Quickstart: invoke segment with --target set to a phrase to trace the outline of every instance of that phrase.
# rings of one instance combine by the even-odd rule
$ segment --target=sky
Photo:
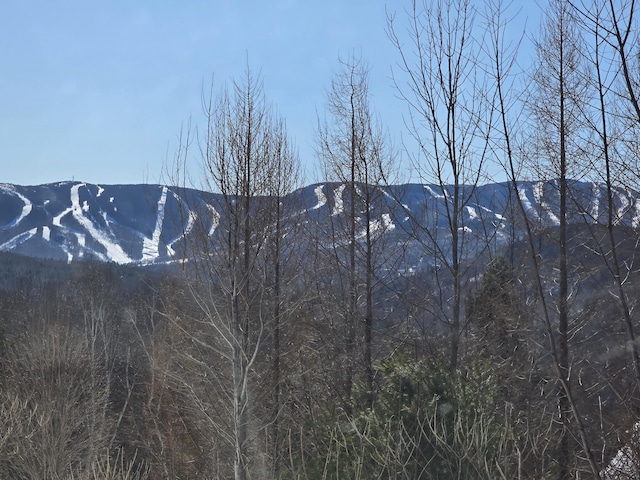
[[[167,183],[162,174],[165,163],[171,163],[179,144],[178,135],[187,123],[202,124],[201,94],[213,82],[214,91],[236,78],[240,79],[247,66],[262,76],[266,101],[275,107],[286,122],[288,132],[299,152],[307,183],[318,181],[315,154],[315,133],[318,115],[323,115],[325,93],[338,66],[338,59],[356,53],[370,66],[371,107],[377,111],[394,145],[401,148],[406,107],[398,98],[390,76],[399,56],[386,35],[387,13],[396,13],[398,21],[404,18],[405,0],[324,0],[318,3],[305,0],[104,0],[23,0],[4,3],[0,23],[0,182],[29,185],[71,180],[101,184]]]

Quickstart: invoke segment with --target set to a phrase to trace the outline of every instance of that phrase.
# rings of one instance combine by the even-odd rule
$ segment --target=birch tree
[[[278,275],[282,252],[278,242],[283,233],[281,199],[294,185],[297,158],[287,139],[284,123],[265,101],[261,82],[248,68],[244,76],[216,96],[205,97],[204,106],[206,125],[196,141],[201,169],[201,189],[214,193],[206,200],[191,197],[185,192],[185,224],[190,225],[185,272],[189,277],[190,292],[198,308],[182,330],[197,348],[189,355],[191,363],[208,386],[196,394],[196,403],[202,406],[204,415],[225,442],[232,447],[234,476],[238,480],[250,478],[251,472],[266,469],[265,453],[258,438],[272,418],[260,418],[255,389],[258,363],[263,361],[268,328],[273,317],[280,323],[283,279]],[[193,136],[187,135],[183,141],[174,166],[174,180],[186,181]],[[279,323],[275,323],[275,348],[279,357]],[[226,419],[215,418],[214,408],[224,408]],[[269,259],[267,254],[270,241],[276,256]],[[275,302],[269,302],[270,288],[275,288]],[[222,360],[224,367],[209,364],[210,360]],[[273,402],[279,403],[278,380]],[[217,407],[208,402],[216,396]],[[265,277],[271,271],[271,280]]]

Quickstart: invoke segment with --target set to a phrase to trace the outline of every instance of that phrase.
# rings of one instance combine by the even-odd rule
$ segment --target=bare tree
[[[45,325],[42,321],[41,329],[33,328],[22,342],[15,344],[12,352],[6,356],[3,366],[4,373],[0,413],[3,435],[0,441],[0,470],[6,478],[41,478],[62,479],[72,475],[84,475],[109,455],[110,440],[117,424],[107,409],[109,405],[109,391],[106,383],[93,381],[96,376],[105,377],[101,362],[91,358],[89,345],[82,333],[69,326]]]
[[[287,140],[284,123],[265,103],[261,82],[248,68],[242,80],[234,82],[231,91],[225,89],[215,98],[211,93],[204,103],[206,126],[198,141],[202,169],[201,188],[214,194],[204,197],[183,189],[186,223],[190,225],[189,232],[185,231],[188,284],[193,299],[198,307],[187,323],[179,322],[182,333],[190,338],[197,348],[190,353],[190,359],[203,376],[210,376],[198,400],[211,424],[232,447],[235,479],[246,479],[264,456],[257,453],[257,436],[273,418],[258,419],[258,402],[252,399],[257,378],[255,371],[264,354],[269,324],[273,326],[275,359],[272,372],[278,376],[280,325],[282,314],[282,287],[285,283],[281,276],[282,250],[280,243],[284,214],[280,200],[294,185],[297,157]],[[173,181],[178,184],[185,184],[191,139],[188,134],[177,155]],[[215,419],[207,403],[213,395],[223,399],[228,395],[228,416],[226,420]],[[206,364],[211,358],[224,362],[229,370]],[[274,408],[279,409],[279,379],[274,392]],[[269,301],[270,288],[275,290],[275,298]],[[225,392],[226,378],[230,380],[229,393]],[[269,249],[275,257],[268,257]]]
[[[334,76],[326,96],[328,117],[318,125],[318,151],[327,179],[340,182],[340,186],[335,191],[334,207],[330,218],[331,236],[328,248],[339,278],[345,281],[337,295],[346,294],[346,302],[338,302],[346,310],[343,314],[346,331],[345,347],[347,365],[353,364],[358,346],[363,349],[362,358],[367,396],[371,398],[373,390],[373,337],[376,294],[380,295],[381,265],[384,261],[380,247],[381,235],[390,225],[390,214],[384,210],[384,194],[380,184],[393,173],[393,157],[379,121],[371,110],[368,75],[368,66],[358,57],[352,56],[345,60],[340,60],[340,70]],[[348,371],[347,376],[347,394],[351,389],[351,383],[356,372]],[[362,337],[361,344],[356,340]]]
[[[282,431],[280,419],[286,400],[283,400],[283,386],[284,380],[282,358],[289,349],[283,347],[283,330],[289,326],[288,321],[298,306],[298,290],[295,284],[298,277],[300,262],[300,256],[292,242],[284,242],[285,237],[296,238],[299,230],[299,206],[289,195],[299,187],[301,176],[298,157],[287,136],[286,127],[283,120],[276,118],[273,122],[270,154],[272,158],[266,188],[265,206],[268,215],[267,220],[272,229],[267,239],[265,260],[263,265],[265,289],[269,292],[270,313],[269,332],[270,341],[272,382],[269,387],[273,392],[271,426],[272,448],[271,452],[273,477],[279,479],[282,459],[286,457],[282,450]]]
[[[395,16],[388,17],[388,35],[400,55],[399,67],[402,72],[394,74],[394,81],[399,94],[409,107],[407,126],[418,148],[418,153],[410,155],[416,172],[422,182],[434,187],[425,190],[425,209],[442,209],[444,220],[412,218],[415,228],[414,237],[434,258],[437,289],[450,284],[451,295],[441,289],[433,314],[445,323],[450,332],[449,364],[454,371],[458,364],[460,339],[463,331],[463,280],[466,270],[469,241],[466,225],[465,210],[473,207],[476,187],[485,177],[489,160],[489,142],[493,120],[493,101],[484,83],[483,67],[480,61],[482,38],[474,28],[475,10],[471,0],[440,0],[433,2],[414,0],[408,10],[408,24],[406,37],[398,27]]]
[[[535,123],[535,154],[557,178],[559,206],[558,225],[558,292],[554,301],[557,311],[557,331],[548,331],[550,341],[556,344],[554,357],[561,385],[558,400],[560,417],[558,464],[560,468],[559,479],[571,478],[572,459],[570,431],[571,417],[577,425],[584,451],[589,461],[592,473],[597,477],[598,473],[591,450],[590,442],[579,414],[571,390],[571,366],[569,348],[569,337],[571,328],[569,279],[571,266],[567,242],[570,200],[569,179],[573,176],[584,176],[590,163],[580,162],[589,152],[589,130],[581,119],[584,117],[589,93],[585,69],[580,55],[582,40],[569,2],[558,0],[551,2],[541,29],[540,38],[536,41],[537,61],[533,74],[534,92],[530,107]]]

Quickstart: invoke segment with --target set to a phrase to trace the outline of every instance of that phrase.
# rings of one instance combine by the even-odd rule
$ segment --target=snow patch
[[[37,227],[36,227],[22,233],[12,238],[6,242],[0,245],[0,251],[9,251],[33,237],[37,232]]]
[[[165,208],[168,188],[164,185],[157,206],[156,224],[153,232],[151,238],[145,237],[143,239],[142,262],[150,262],[159,257],[159,245],[165,213]]]
[[[527,195],[525,190],[521,188],[522,189],[518,189],[518,193],[519,199],[522,204],[525,211],[535,215],[539,220],[539,215],[538,213],[533,207]]]
[[[16,191],[12,185],[6,184],[2,184],[0,187],[1,189],[10,194],[18,197],[24,204],[21,213],[14,219],[10,223],[5,226],[7,227],[12,227],[17,225],[31,212],[33,207],[32,202],[28,198]]]
[[[369,231],[372,236],[377,236],[384,233],[395,229],[395,226],[391,218],[390,214],[385,213],[380,217],[382,218],[371,221],[369,225]],[[366,237],[366,229],[364,229],[357,235],[357,239],[362,239]]]
[[[87,185],[82,183],[72,186],[70,193],[71,199],[71,211],[73,216],[76,220],[91,236],[94,239],[105,248],[109,260],[122,264],[132,262],[132,260],[114,239],[110,238],[96,227],[90,219],[85,217],[82,207],[80,206],[79,191],[80,188]]]
[[[208,234],[211,237],[214,233],[218,226],[219,225],[220,215],[212,205],[207,204],[207,206],[210,211],[212,215],[212,223],[210,228]]]
[[[557,226],[560,225],[560,220],[553,212],[550,208],[547,202],[544,201],[544,182],[537,182],[533,187],[533,194],[536,201],[540,208],[546,212],[549,218],[553,224]]]
[[[341,214],[344,210],[344,204],[342,195],[344,190],[347,187],[343,184],[334,190],[334,205],[332,213],[332,216],[336,216]]]
[[[640,460],[638,457],[638,447],[640,431],[640,421],[634,424],[632,436],[629,443],[620,449],[605,469],[600,472],[600,475],[603,480],[636,480],[640,479]]]
[[[591,191],[592,189],[592,194],[593,202],[591,206],[590,216],[591,216],[593,222],[597,222],[599,214],[600,202],[600,196],[601,194],[599,185],[593,181]]]
[[[101,186],[97,186],[98,190],[96,197],[100,197],[105,190]]]
[[[429,185],[424,185],[423,187],[429,194],[435,198],[440,199],[446,199],[446,195],[444,194],[439,194],[434,191]]]
[[[316,194],[318,201],[317,205],[311,208],[311,210],[316,210],[320,208],[325,205],[326,205],[327,201],[327,198],[323,191],[324,185],[320,185],[315,187],[314,192]]]
[[[43,226],[42,238],[46,241],[50,241],[50,233],[51,235],[50,227],[46,226]]]

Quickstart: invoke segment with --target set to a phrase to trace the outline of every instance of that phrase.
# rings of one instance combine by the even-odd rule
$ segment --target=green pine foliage
[[[350,406],[351,414],[340,408],[329,408],[325,413],[314,443],[317,447],[314,455],[298,459],[298,473],[304,472],[303,478],[350,479],[388,478],[407,479],[472,479],[499,478],[514,471],[507,445],[513,436],[506,418],[496,414],[499,382],[487,362],[479,361],[466,372],[449,372],[444,362],[412,358],[407,352],[397,352],[377,364],[377,393],[373,407],[363,407],[363,403],[353,400]],[[358,392],[364,386],[360,385],[354,388],[354,399],[360,398]]]

